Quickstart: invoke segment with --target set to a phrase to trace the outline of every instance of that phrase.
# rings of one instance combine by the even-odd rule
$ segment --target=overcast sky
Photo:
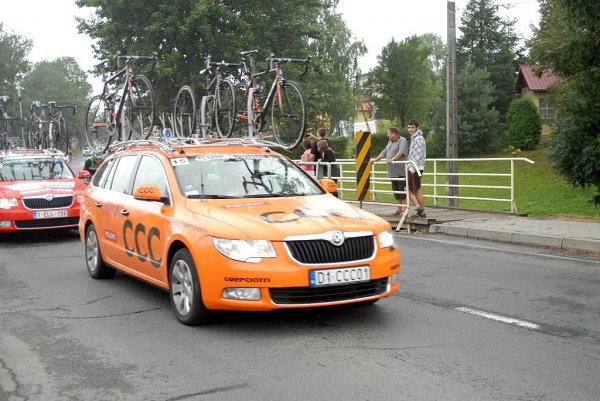
[[[375,66],[382,48],[389,43],[392,38],[399,41],[412,35],[430,32],[437,34],[446,42],[446,18],[447,0],[339,0],[338,10],[356,39],[363,39],[370,52],[359,61],[362,70],[367,71]],[[86,35],[78,34],[74,17],[88,15],[90,11],[79,9],[73,0],[0,0],[1,5],[0,18],[4,31],[13,32],[33,40],[33,48],[29,55],[29,61],[36,62],[67,56],[72,56],[77,60],[81,68],[87,71],[98,61],[93,58],[91,48],[91,41]],[[499,0],[501,15],[518,19],[516,30],[527,38],[531,35],[529,24],[538,24],[538,0]],[[456,25],[460,27],[460,18],[468,0],[456,0],[455,4],[457,10]],[[98,82],[94,82],[94,87],[99,88]]]

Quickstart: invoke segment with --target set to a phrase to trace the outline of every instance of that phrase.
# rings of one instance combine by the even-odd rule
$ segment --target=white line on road
[[[457,307],[454,309],[461,312],[488,319],[532,330],[540,329],[540,325],[530,322],[500,315],[481,310],[476,309],[468,307]]]
[[[471,244],[463,242],[439,239],[427,238],[422,236],[412,237],[409,235],[401,235],[400,236],[406,239],[414,239],[420,241],[425,241],[436,242],[446,244],[459,244],[468,247],[489,250],[498,251],[516,254],[520,254],[530,256],[538,256],[547,258],[588,263],[600,265],[600,260],[585,259],[573,257],[569,257],[558,255],[539,253],[528,251],[521,251],[513,249],[504,249],[500,247],[486,246],[475,244]],[[509,243],[505,243],[508,245],[519,245],[521,244]],[[465,239],[469,237],[461,237]],[[502,244],[500,241],[498,245]]]

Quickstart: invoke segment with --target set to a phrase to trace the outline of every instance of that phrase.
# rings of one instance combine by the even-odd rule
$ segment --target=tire
[[[96,149],[100,149],[105,150],[112,141],[113,137],[114,129],[111,125],[111,111],[107,106],[106,102],[102,99],[100,95],[98,95],[91,98],[86,109],[85,128],[86,141],[92,152],[96,152]]]
[[[215,114],[215,122],[216,130],[220,138],[230,137],[234,129],[235,121],[236,104],[235,99],[235,88],[233,83],[227,79],[223,79],[220,83],[217,89],[217,92],[215,96],[216,101]]]
[[[184,248],[177,251],[173,257],[170,265],[169,276],[169,286],[170,300],[177,319],[184,324],[193,326],[208,322],[210,319],[210,314],[203,304],[201,293],[200,284],[195,264],[188,250]]]
[[[260,114],[261,103],[259,96],[254,88],[250,88],[248,95],[247,102],[247,124],[248,136],[257,137],[260,133],[264,125],[263,120]]]
[[[128,120],[123,122],[123,133],[122,137],[128,140],[146,139],[151,136],[154,125],[154,108],[153,91],[152,86],[148,78],[143,75],[136,75],[131,79],[126,101],[124,117]]]
[[[190,137],[196,130],[196,109],[195,98],[193,90],[190,86],[182,86],[179,91],[176,98],[174,110],[174,134],[179,137]]]
[[[61,135],[62,141],[60,150],[64,152],[65,156],[69,154],[70,146],[70,140],[67,128],[65,119],[61,117],[59,121],[59,122],[61,129]]]
[[[306,107],[304,97],[298,84],[292,81],[284,81],[282,85],[277,88],[278,91],[271,106],[271,127],[276,141],[288,150],[293,150],[299,145],[306,131]]]
[[[86,229],[85,254],[86,263],[89,275],[95,279],[110,278],[115,277],[116,270],[106,264],[102,258],[98,237],[94,226],[91,225]]]
[[[215,125],[214,122],[214,96],[203,96],[200,107],[201,120],[200,123],[200,129],[201,137],[205,138],[212,134]]]

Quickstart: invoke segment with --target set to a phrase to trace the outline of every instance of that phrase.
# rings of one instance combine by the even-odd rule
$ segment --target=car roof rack
[[[61,151],[57,149],[11,149],[9,150],[4,150],[0,151],[0,156],[54,156],[65,157],[65,154]]]
[[[161,141],[147,139],[143,139],[113,142],[107,149],[107,153],[114,153],[122,150],[145,146],[156,146],[167,153],[175,152],[183,150],[182,148],[202,147],[244,146],[264,147],[269,149],[272,147],[286,149],[281,144],[252,137],[236,138],[200,138],[190,137],[180,138],[176,137]]]

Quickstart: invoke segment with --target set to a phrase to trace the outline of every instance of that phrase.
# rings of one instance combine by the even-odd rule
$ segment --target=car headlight
[[[0,209],[9,209],[13,207],[17,207],[18,206],[17,199],[15,198],[0,198]]]
[[[235,260],[252,263],[258,263],[263,258],[272,258],[276,257],[275,251],[270,241],[264,240],[237,240],[218,238],[213,238],[213,242],[216,248],[220,253],[229,258]]]
[[[385,232],[381,232],[378,236],[379,242],[381,248],[394,248],[395,244],[394,243],[394,239],[393,234],[389,231],[383,231]]]

